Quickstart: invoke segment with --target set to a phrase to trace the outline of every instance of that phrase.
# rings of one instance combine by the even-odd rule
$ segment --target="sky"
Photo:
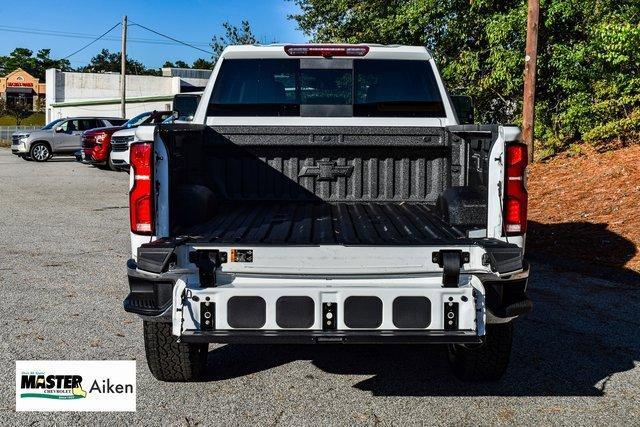
[[[298,10],[294,2],[283,0],[131,0],[127,1],[121,0],[22,0],[18,2],[0,1],[0,55],[8,55],[15,47],[24,47],[36,51],[42,48],[50,48],[52,58],[62,58],[79,49],[120,21],[123,15],[127,15],[130,22],[138,23],[179,40],[191,43],[207,51],[212,35],[223,34],[222,23],[226,21],[238,26],[243,19],[248,20],[256,37],[263,43],[303,43],[308,39],[297,27],[296,22],[286,19],[288,15]],[[185,46],[177,45],[139,27],[129,25],[127,53],[128,57],[142,62],[149,68],[161,67],[165,61],[183,60],[189,63],[200,57],[211,58],[208,54]],[[120,51],[121,28],[117,27],[104,38],[69,58],[73,67],[85,65],[102,47],[114,51]]]

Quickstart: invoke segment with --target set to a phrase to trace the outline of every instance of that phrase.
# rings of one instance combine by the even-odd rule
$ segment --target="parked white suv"
[[[139,120],[137,125],[128,127],[113,134],[111,142],[112,146],[111,157],[111,162],[117,169],[124,170],[129,170],[129,148],[135,140],[135,127],[141,124],[157,124],[158,120],[148,118],[145,120]],[[169,115],[164,119],[163,123],[183,122],[187,122],[191,121],[198,105],[202,92],[194,92],[190,93],[175,94],[173,101],[173,115]],[[152,113],[145,113],[139,116],[149,115]],[[131,120],[136,121],[137,117]],[[165,113],[161,116],[165,117]]]
[[[126,122],[123,129],[114,133],[111,138],[111,150],[110,155],[111,159],[111,163],[116,169],[123,170],[127,170],[129,166],[129,145],[134,141],[136,128],[141,125],[146,124],[158,124],[172,116],[172,111],[154,111],[142,113]]]

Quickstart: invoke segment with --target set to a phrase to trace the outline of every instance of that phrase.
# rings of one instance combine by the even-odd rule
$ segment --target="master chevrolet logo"
[[[303,166],[299,174],[299,177],[316,177],[316,181],[333,181],[340,177],[349,177],[353,171],[353,165],[338,166],[335,161],[319,161],[313,166],[309,165]]]
[[[136,411],[136,368],[135,361],[120,361],[102,360],[98,361],[74,360],[29,360],[25,361],[16,361],[16,411]]]

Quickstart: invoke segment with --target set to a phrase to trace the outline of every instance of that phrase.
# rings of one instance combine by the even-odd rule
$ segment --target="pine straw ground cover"
[[[636,144],[610,151],[599,152],[585,144],[581,148],[581,154],[572,156],[566,153],[546,161],[531,164],[528,183],[529,193],[529,224],[527,251],[580,259],[640,272],[640,158],[640,145]]]

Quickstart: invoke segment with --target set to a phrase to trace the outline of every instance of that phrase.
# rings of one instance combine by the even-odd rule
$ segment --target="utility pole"
[[[533,162],[534,126],[536,69],[539,13],[539,0],[528,0],[528,10],[524,78],[523,126],[523,139],[528,148],[529,163]]]
[[[120,84],[121,100],[121,116],[123,119],[126,118],[126,55],[127,33],[127,16],[125,15],[122,20],[122,34],[121,57],[121,80]]]

